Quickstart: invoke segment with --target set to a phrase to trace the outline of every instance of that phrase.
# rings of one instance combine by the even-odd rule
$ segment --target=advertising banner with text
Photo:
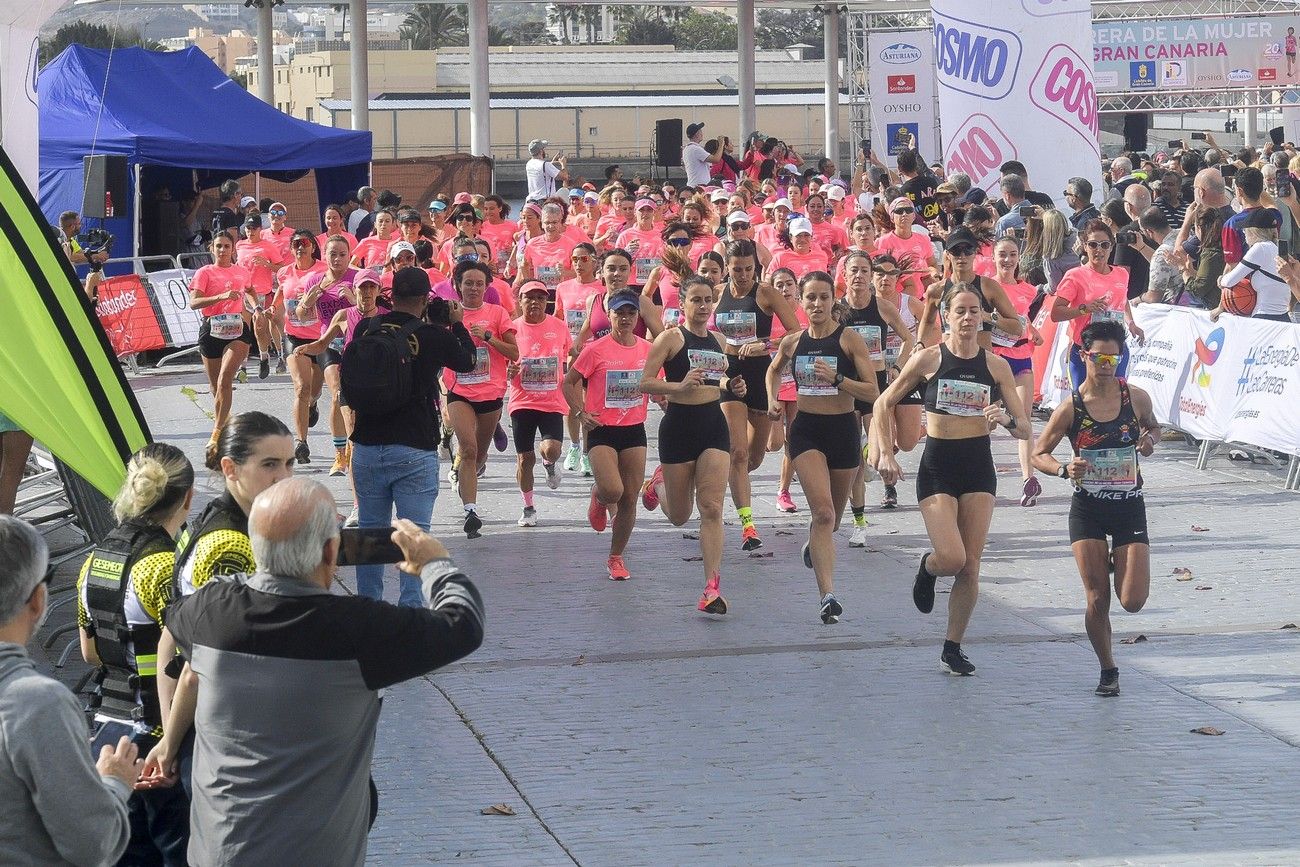
[[[1196,20],[1158,20],[1098,21],[1092,26],[1095,86],[1101,92],[1171,89],[1214,89],[1293,85],[1300,79],[1296,65],[1297,39],[1300,34],[1300,15],[1222,18],[1209,16]]]
[[[871,98],[871,131],[872,149],[891,166],[894,157],[908,146],[908,138],[899,134],[905,131],[915,138],[920,153],[928,163],[939,156],[938,125],[935,110],[933,46],[931,36],[926,30],[870,32],[867,39],[869,90]]]
[[[1093,178],[1099,175],[1098,108],[1088,53],[1091,48],[1091,3],[1087,0],[932,0],[933,38],[946,171],[967,173],[975,186],[995,192],[1003,163],[1014,158],[1025,164],[1032,188],[1059,199],[1070,176]]]

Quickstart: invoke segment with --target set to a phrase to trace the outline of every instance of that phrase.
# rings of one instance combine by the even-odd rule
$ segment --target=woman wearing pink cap
[[[649,279],[651,271],[659,265],[664,245],[663,240],[655,226],[657,211],[655,202],[647,197],[635,201],[635,224],[625,229],[619,234],[616,244],[618,248],[627,250],[633,257],[633,274],[629,284],[636,288],[644,287]]]
[[[914,203],[907,196],[899,196],[890,203],[889,212],[894,228],[879,238],[876,245],[878,252],[891,254],[898,261],[905,256],[917,267],[928,267],[933,276],[937,276],[938,270],[930,237],[914,230],[914,222],[916,211]],[[901,291],[917,298],[923,297],[927,280],[922,280],[922,273],[911,273],[905,279],[905,284]]]
[[[636,216],[635,200],[624,195],[615,194],[613,198],[616,202],[611,212],[600,220],[597,226],[596,235],[593,239],[599,251],[603,252],[608,250],[617,248],[617,237],[625,230],[635,224]]]

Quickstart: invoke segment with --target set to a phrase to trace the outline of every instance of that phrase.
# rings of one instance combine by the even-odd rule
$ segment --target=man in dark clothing
[[[211,230],[214,238],[223,233],[227,234],[233,244],[240,240],[239,229],[245,219],[239,208],[241,190],[238,181],[231,179],[222,183],[219,188],[219,194],[221,198],[220,207],[213,213]]]
[[[905,150],[897,155],[898,174],[902,181],[901,186],[902,193],[910,199],[917,211],[917,223],[925,223],[938,217],[939,207],[933,198],[939,181],[932,175],[915,150]]]
[[[1128,284],[1128,299],[1138,298],[1148,291],[1150,262],[1130,244],[1120,243],[1117,236],[1117,241],[1112,251],[1112,264],[1126,269],[1129,275]],[[1149,190],[1142,184],[1129,185],[1124,194],[1124,203],[1130,222],[1120,229],[1120,233],[1133,233],[1140,235],[1142,230],[1138,222],[1141,213],[1152,206],[1152,198]]]
[[[483,642],[484,618],[479,591],[451,561],[444,545],[406,520],[393,521],[392,541],[403,551],[402,568],[420,576],[422,607],[405,609],[357,596],[331,593],[340,541],[333,496],[319,483],[299,476],[275,484],[255,498],[249,516],[250,541],[260,572],[212,582],[167,608],[166,626],[198,678],[197,703],[193,704],[195,737],[189,862],[193,867],[292,864],[363,865],[374,808],[370,771],[382,689],[415,678],[471,654]]]
[[[1067,216],[1069,221],[1075,230],[1081,232],[1083,228],[1089,221],[1100,217],[1099,212],[1092,202],[1093,187],[1090,181],[1081,177],[1071,177],[1067,183],[1064,192],[1066,201],[1073,212]]]
[[[1023,182],[1025,188],[1024,199],[1030,203],[1042,209],[1049,209],[1055,207],[1050,195],[1043,193],[1032,188],[1026,167],[1020,160],[1009,160],[1000,165],[1000,174],[1002,178],[1013,174],[1018,176]],[[1010,208],[1004,200],[999,199],[994,205],[999,217],[1004,216],[1009,212]]]
[[[458,301],[438,301],[439,307],[446,304],[447,325],[421,324],[410,336],[413,371],[413,398],[404,406],[385,414],[368,413],[349,397],[355,415],[352,466],[356,486],[359,527],[386,527],[396,506],[396,514],[426,529],[438,494],[440,425],[437,401],[439,372],[443,366],[462,374],[474,370],[476,353],[472,337],[461,322],[463,313]],[[395,273],[392,288],[393,311],[377,318],[381,327],[396,330],[424,316],[430,304],[430,281],[424,269],[408,268]],[[358,593],[378,599],[383,597],[382,566],[358,566],[357,571]],[[399,605],[420,605],[419,580],[414,574],[402,574],[399,580]],[[368,324],[364,319],[353,335],[354,342]]]

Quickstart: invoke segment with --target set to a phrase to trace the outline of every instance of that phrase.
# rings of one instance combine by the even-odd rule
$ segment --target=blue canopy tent
[[[127,155],[129,164],[130,202],[113,202],[117,216],[102,225],[123,242],[134,237],[138,169],[148,169],[152,179],[143,181],[144,193],[163,183],[183,184],[176,194],[188,187],[194,170],[203,186],[211,188],[227,178],[258,171],[277,180],[291,181],[315,169],[320,202],[340,201],[368,181],[372,147],[371,133],[336,129],[292,118],[244,91],[197,48],[165,53],[129,47],[111,52],[71,45],[41,71],[38,82],[40,130],[40,208],[53,226],[63,210],[81,210],[83,194],[83,157],[91,153]],[[127,255],[126,245],[119,242],[113,255]]]

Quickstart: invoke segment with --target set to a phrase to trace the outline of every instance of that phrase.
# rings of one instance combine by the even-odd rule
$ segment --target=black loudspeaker
[[[1269,135],[1272,142],[1275,147],[1281,147],[1284,143],[1284,128],[1280,126],[1269,129]]]
[[[82,217],[106,218],[106,196],[111,198],[115,216],[124,216],[129,206],[128,179],[128,163],[126,155],[95,155],[83,157],[84,189],[81,213]]]
[[[1147,133],[1150,126],[1151,117],[1150,113],[1125,113],[1124,118],[1124,150],[1130,152],[1146,152],[1148,147],[1147,140]]]
[[[655,128],[656,156],[656,166],[665,168],[678,167],[682,166],[681,152],[684,143],[683,132],[683,121],[679,118],[656,121]]]

